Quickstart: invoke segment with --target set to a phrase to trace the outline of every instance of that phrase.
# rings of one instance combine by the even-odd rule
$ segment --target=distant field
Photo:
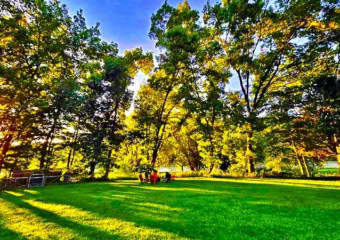
[[[169,184],[162,183],[155,185],[142,185],[136,181],[122,181],[51,186],[40,188],[4,192],[0,194],[0,240],[27,239],[184,239],[331,239],[340,239],[340,181],[283,180],[275,179],[212,179],[196,178],[194,179],[179,179]]]

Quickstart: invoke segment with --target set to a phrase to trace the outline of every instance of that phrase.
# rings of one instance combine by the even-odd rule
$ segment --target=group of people
[[[142,171],[139,175],[139,176],[141,183],[150,182],[152,184],[157,184],[155,183],[160,182],[160,176],[159,178],[158,173],[156,170],[152,170],[154,171],[152,172],[149,177],[149,172],[145,172],[145,179],[143,176]],[[168,172],[166,172],[164,181],[167,183],[169,183],[171,180],[171,174]]]

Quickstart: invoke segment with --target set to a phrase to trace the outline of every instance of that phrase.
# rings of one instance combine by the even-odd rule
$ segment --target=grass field
[[[340,239],[340,182],[312,181],[303,180],[221,179],[203,178],[177,180],[169,184],[162,183],[155,185],[141,185],[136,181],[123,181],[50,186],[43,188],[39,188],[11,191],[0,193],[0,240],[27,239],[182,239],[331,239]]]
[[[338,168],[320,168],[322,169],[318,169],[318,170],[314,172],[317,173],[325,175],[329,174],[333,174],[335,175],[340,173]]]

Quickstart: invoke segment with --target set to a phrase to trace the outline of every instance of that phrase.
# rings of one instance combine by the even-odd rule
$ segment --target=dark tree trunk
[[[253,152],[253,147],[252,143],[253,135],[253,129],[250,123],[248,127],[247,145],[247,164],[247,168],[248,174],[253,174],[255,171],[254,161]]]
[[[75,151],[75,150],[71,148],[68,155],[67,165],[67,169],[69,169],[71,165],[72,167]],[[78,122],[74,137],[73,136],[73,140],[72,145],[74,149],[74,147],[77,141],[78,137],[79,127],[80,122],[78,119]],[[71,162],[71,158],[72,156],[72,160]]]
[[[111,160],[112,150],[110,150],[109,149],[107,162],[105,168],[105,172],[104,179],[107,180],[109,179],[109,174],[111,167]]]
[[[157,119],[157,125],[156,129],[155,142],[152,155],[152,167],[154,168],[157,158],[159,149],[161,144],[162,138],[160,135],[162,127],[163,127],[163,129],[162,136],[164,133],[167,122],[167,119],[163,124],[163,117],[165,110],[166,103],[168,99],[169,95],[172,90],[172,87],[169,87],[167,91],[164,99],[162,105],[160,113]],[[168,115],[170,114],[171,110],[170,111]],[[175,74],[173,77],[174,78]]]
[[[153,169],[155,166],[158,154],[158,149],[160,148],[156,147],[153,149],[152,158],[152,165],[151,163]]]
[[[209,168],[209,174],[211,174],[214,166],[212,163]]]
[[[4,142],[2,146],[2,149],[0,157],[0,172],[1,172],[3,164],[4,164],[4,161],[7,153],[10,148],[11,143],[13,138],[13,134],[8,134],[10,135],[6,136]]]
[[[70,166],[72,166],[74,161],[76,151],[74,149],[72,155],[72,156],[70,164]]]
[[[48,136],[47,136],[45,141],[42,147],[41,155],[40,164],[40,169],[41,171],[44,167],[45,163],[46,160],[45,160],[47,153],[47,148],[49,143],[50,135],[51,132],[49,132]]]
[[[340,143],[335,133],[333,137],[334,139],[335,147],[335,151],[338,164],[338,167],[340,171]]]
[[[56,127],[58,116],[59,118],[59,109],[54,119],[54,121],[51,129],[46,137],[45,141],[42,147],[41,154],[40,165],[40,169],[43,169],[46,161],[46,156],[47,156],[49,152],[50,140],[52,137],[54,133]]]
[[[106,163],[105,168],[105,172],[104,179],[107,180],[109,179],[109,174],[111,166],[111,164],[110,163]]]
[[[90,165],[90,179],[93,180],[94,178],[96,163],[97,162],[91,162]]]
[[[47,149],[47,156],[46,163],[46,167],[49,168],[51,159],[52,159],[53,154],[54,146],[52,146],[52,143],[54,139],[54,137],[52,134],[50,141],[50,142]]]
[[[67,164],[67,169],[71,168],[70,167],[71,158],[72,154],[72,150],[71,148],[68,155]]]

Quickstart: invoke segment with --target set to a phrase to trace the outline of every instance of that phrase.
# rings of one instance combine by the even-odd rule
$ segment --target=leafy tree
[[[239,81],[246,112],[244,119],[248,129],[247,152],[247,164],[249,173],[254,173],[253,139],[254,131],[260,130],[262,123],[261,117],[266,113],[266,105],[270,96],[270,92],[286,84],[285,77],[293,67],[302,64],[299,57],[300,46],[297,42],[305,35],[305,29],[309,27],[318,18],[320,11],[320,1],[294,1],[289,3],[281,1],[276,2],[257,0],[259,1],[246,1],[223,1],[223,4],[217,4],[213,6],[207,5],[205,8],[205,23],[211,26],[218,38],[219,44],[224,48],[227,63]]]
[[[198,12],[191,9],[187,1],[184,1],[183,4],[179,4],[177,8],[172,8],[166,1],[163,5],[151,19],[151,27],[149,35],[151,39],[156,40],[156,46],[163,52],[157,57],[158,65],[154,73],[149,79],[149,83],[154,89],[162,94],[161,106],[157,113],[156,120],[153,124],[155,128],[153,140],[152,158],[151,161],[153,167],[156,163],[158,153],[161,146],[168,121],[167,120],[174,108],[167,108],[167,103],[171,97],[176,95],[181,85],[185,83],[184,72],[186,69],[186,65],[190,64],[191,55],[195,50],[195,46],[199,45],[197,33],[194,30],[198,28],[197,21],[200,18]]]
[[[80,79],[86,72],[87,63],[97,59],[116,50],[115,46],[104,43],[99,37],[98,25],[92,28],[87,28],[81,12],[77,13],[73,20],[69,16],[65,5],[60,5],[58,1],[49,2],[43,1],[36,1],[32,2],[22,1],[15,2],[11,1],[4,1],[1,6],[1,29],[5,29],[1,33],[1,53],[0,78],[2,83],[1,88],[1,106],[2,151],[0,159],[0,167],[3,164],[6,154],[14,143],[19,145],[25,143],[24,149],[31,143],[31,147],[40,145],[40,168],[48,167],[52,152],[52,146],[55,138],[65,126],[65,122],[61,118],[68,114],[77,101],[81,83]]]
[[[108,178],[109,171],[112,166],[112,152],[118,150],[119,145],[123,142],[125,137],[122,131],[124,127],[125,112],[129,109],[132,100],[133,94],[129,88],[132,83],[132,79],[136,75],[138,68],[144,69],[146,72],[150,70],[150,62],[153,57],[149,54],[143,55],[141,49],[137,49],[126,53],[124,57],[112,56],[108,56],[104,58],[104,65],[102,70],[95,72],[89,80],[88,85],[89,89],[82,113],[84,120],[84,127],[80,139],[83,143],[83,150],[90,161],[90,174],[93,178],[96,164],[103,161],[106,171],[104,178]]]

